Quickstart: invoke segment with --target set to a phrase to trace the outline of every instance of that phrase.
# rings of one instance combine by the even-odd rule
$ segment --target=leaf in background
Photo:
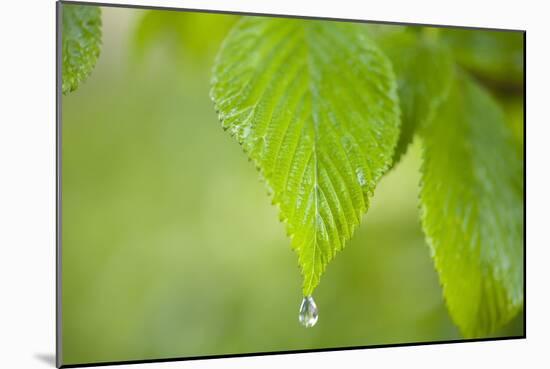
[[[63,24],[62,33],[62,93],[66,94],[77,89],[80,84],[89,76],[95,65],[100,54],[101,34],[101,12],[100,7],[84,5],[62,4],[62,20]]]
[[[403,27],[398,27],[396,32],[378,33],[375,39],[378,45],[391,60],[398,83],[398,90],[401,112],[401,131],[398,143],[394,154],[393,165],[395,165],[405,153],[418,127],[432,118],[433,114],[445,97],[451,84],[453,73],[454,63],[448,50],[432,40],[419,34],[411,32]]]
[[[523,71],[524,67],[523,58],[523,32],[456,29],[446,28],[441,30],[441,37],[451,48],[458,62],[465,68],[471,71],[478,76],[492,82],[507,85],[512,84],[519,85],[523,85]]]
[[[134,34],[134,50],[137,56],[141,57],[152,48],[163,44],[167,46],[170,52],[174,54],[179,58],[185,58],[186,53],[190,53],[195,57],[202,59],[212,57],[231,28],[240,17],[236,15],[214,14],[190,12],[151,10],[145,12],[138,22]]]
[[[431,248],[450,314],[466,337],[477,337],[490,335],[517,314],[523,303],[523,165],[515,147],[511,133],[504,120],[503,113],[493,99],[472,80],[461,73],[455,80],[447,101],[442,105],[434,119],[421,131],[424,147],[421,192],[420,196],[423,227]]]
[[[513,96],[502,94],[504,95],[499,96],[499,101],[505,114],[506,120],[515,140],[517,148],[521,156],[523,157],[524,141],[524,102],[523,96]]]
[[[236,25],[224,43],[214,68],[211,95],[223,125],[238,141],[259,169],[273,195],[273,202],[280,207],[280,217],[286,224],[292,247],[298,254],[303,276],[303,295],[310,295],[318,284],[325,267],[344,246],[368,208],[371,196],[378,181],[389,167],[399,132],[399,114],[396,84],[389,62],[357,25],[306,20],[246,18]]]

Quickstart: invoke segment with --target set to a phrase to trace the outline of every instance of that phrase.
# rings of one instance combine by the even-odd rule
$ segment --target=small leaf
[[[450,314],[466,337],[480,337],[490,335],[516,315],[523,304],[523,166],[500,108],[486,92],[464,74],[460,74],[454,83],[447,101],[441,106],[435,118],[422,131],[424,150],[421,191],[422,222],[442,285]]]
[[[211,94],[223,126],[236,138],[259,169],[273,195],[273,202],[278,205],[293,247],[298,254],[303,276],[303,295],[311,295],[327,265],[350,237],[366,211],[377,182],[389,167],[399,132],[399,114],[395,80],[389,62],[358,26],[344,23],[268,18],[247,18],[239,22],[224,42],[214,69]]]
[[[401,110],[401,132],[394,156],[394,165],[398,162],[407,149],[417,128],[432,118],[434,112],[446,96],[452,80],[454,64],[449,51],[432,40],[410,31],[405,28],[400,28],[402,31],[379,33],[375,40],[380,47],[391,60],[398,82],[398,92]]]
[[[448,28],[441,30],[441,39],[448,43],[452,50],[457,61],[465,68],[479,76],[492,82],[503,84],[510,84],[523,85],[523,80],[524,65],[523,58],[523,40],[524,36],[522,32],[506,31],[473,30]]]
[[[96,63],[100,53],[101,35],[101,12],[99,7],[85,5],[63,4],[62,9],[63,28],[62,29],[62,93],[66,94],[77,89],[80,84],[87,78],[93,69]]]

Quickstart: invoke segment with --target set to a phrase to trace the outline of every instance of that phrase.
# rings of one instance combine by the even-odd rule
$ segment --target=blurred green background
[[[314,296],[320,311],[319,324],[307,330],[298,323],[298,310],[301,299],[301,275],[284,230],[255,169],[237,143],[222,130],[208,95],[210,72],[215,52],[236,16],[103,8],[103,44],[100,59],[90,78],[77,91],[63,97],[62,124],[62,250],[63,364],[358,346],[456,339],[462,338],[446,311],[436,272],[420,226],[417,207],[420,159],[418,143],[413,144],[406,157],[381,181],[371,207],[345,251],[339,254],[328,268]],[[496,335],[518,335],[523,333],[522,316]],[[515,120],[520,122],[522,108],[515,98],[509,105]]]

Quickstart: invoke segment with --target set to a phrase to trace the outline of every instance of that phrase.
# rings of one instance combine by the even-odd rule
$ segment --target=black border
[[[56,352],[55,359],[57,367],[61,367],[62,363],[62,280],[62,259],[61,245],[62,241],[62,233],[61,228],[62,224],[61,211],[62,191],[61,187],[62,183],[61,177],[62,173],[62,157],[61,153],[62,143],[62,121],[61,117],[62,111],[62,94],[61,90],[62,82],[61,77],[62,71],[61,67],[62,53],[62,2],[56,2],[56,52],[55,74],[56,82],[56,106],[55,110],[56,118],[56,155],[55,159],[56,173],[56,229],[55,233],[56,243],[56,288]]]
[[[289,354],[309,353],[365,349],[420,346],[445,344],[483,342],[525,339],[527,326],[526,315],[527,306],[526,299],[526,205],[527,201],[526,186],[527,163],[526,158],[527,131],[526,120],[526,30],[430,24],[357,19],[352,19],[284,14],[255,13],[239,11],[230,11],[153,6],[124,4],[113,4],[98,2],[90,2],[60,0],[56,2],[56,145],[56,368],[73,368],[97,366],[139,364],[229,358]],[[276,351],[182,357],[176,357],[142,360],[111,361],[62,365],[62,318],[61,249],[62,233],[61,200],[62,146],[61,105],[62,99],[61,88],[61,60],[62,4],[70,4],[118,8],[188,12],[273,17],[320,20],[391,25],[409,25],[429,27],[448,28],[509,32],[523,32],[523,61],[524,65],[523,76],[523,123],[524,127],[523,146],[523,198],[524,202],[523,215],[523,278],[524,296],[523,319],[523,335],[513,336],[416,342],[344,347],[331,347],[315,349]]]
[[[232,358],[258,356],[263,356],[287,354],[314,353],[320,352],[347,351],[365,349],[384,348],[405,347],[422,346],[438,344],[471,343],[477,342],[502,341],[520,339],[526,338],[524,334],[523,336],[515,336],[488,338],[451,340],[445,341],[432,341],[408,343],[387,344],[363,346],[337,347],[333,348],[307,349],[299,350],[273,351],[249,353],[211,355],[201,356],[182,357],[155,359],[141,360],[133,360],[123,361],[87,363],[81,364],[69,364],[60,366],[60,368],[73,368],[99,366],[136,364],[155,363],[182,361],[188,361],[214,359]]]
[[[527,139],[527,127],[526,123],[527,115],[526,116],[527,108],[526,91],[527,70],[526,49],[527,47],[526,32],[523,32],[523,63],[524,67],[523,74],[523,143],[523,166],[524,170],[523,177],[523,197],[524,203],[523,212],[523,223],[524,247],[523,251],[524,265],[523,275],[524,281],[524,310],[523,319],[524,333],[523,338],[526,338],[527,321],[526,316],[526,311],[527,307],[526,300],[526,266],[527,224],[526,218],[527,196]]]
[[[388,25],[410,25],[427,27],[450,28],[508,32],[525,32],[525,30],[519,29],[510,29],[483,27],[464,26],[454,25],[449,25],[422,23],[397,22],[387,21],[358,19],[327,17],[313,16],[307,16],[291,14],[283,14],[261,13],[238,11],[230,11],[194,8],[187,8],[140,5],[124,4],[118,4],[98,2],[89,2],[66,0],[58,0],[59,3],[66,4],[85,5],[116,8],[124,8],[148,10],[160,10],[184,12],[194,12],[220,14],[268,17],[304,19],[360,23],[370,23]]]

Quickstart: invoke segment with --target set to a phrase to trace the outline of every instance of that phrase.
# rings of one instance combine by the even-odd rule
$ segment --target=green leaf
[[[390,165],[399,130],[399,113],[395,79],[389,62],[357,25],[309,20],[247,18],[239,22],[224,42],[214,68],[211,94],[223,126],[235,137],[256,165],[273,195],[273,202],[279,206],[281,219],[285,222],[293,250],[297,252],[304,280],[303,294],[310,295],[318,284],[325,267],[344,246],[368,208],[371,196],[378,181]]]
[[[461,73],[453,84],[448,100],[442,105],[434,119],[422,131],[424,150],[421,191],[422,222],[442,285],[450,314],[466,337],[481,337],[493,334],[500,327],[509,321],[522,308],[523,300],[523,165],[502,112],[493,99],[473,81]]]
[[[475,30],[447,28],[441,30],[441,37],[451,48],[457,61],[465,68],[479,76],[492,82],[503,84],[510,84],[523,85],[523,71],[524,67],[523,58],[523,40],[524,36],[522,32],[504,31]]]
[[[80,84],[88,77],[95,65],[100,54],[101,34],[101,12],[99,7],[84,5],[62,4],[62,18],[63,22],[62,35],[62,93],[66,94],[77,89]]]
[[[524,143],[524,109],[525,109],[524,105],[523,96],[517,97],[513,96],[511,97],[502,97],[501,101],[508,125],[513,134],[516,143],[521,156],[523,155]]]
[[[434,40],[422,36],[400,26],[396,32],[377,33],[375,40],[379,46],[391,60],[398,82],[398,93],[401,110],[401,132],[393,160],[394,166],[405,153],[418,127],[431,119],[434,113],[446,96],[452,80],[454,64],[449,51]]]
[[[497,100],[503,111],[506,119],[507,124],[514,138],[519,155],[523,158],[524,144],[524,98],[523,91],[519,94],[511,94],[507,91],[491,90]]]

